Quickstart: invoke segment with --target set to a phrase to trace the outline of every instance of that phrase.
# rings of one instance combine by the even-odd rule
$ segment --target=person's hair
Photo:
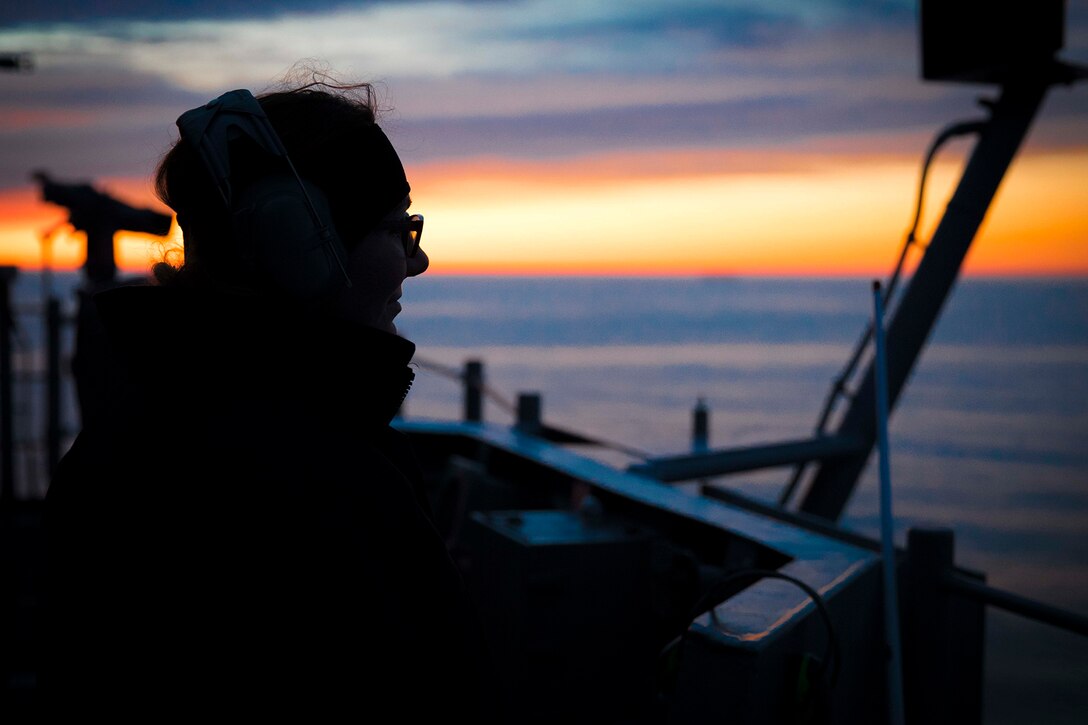
[[[352,210],[361,195],[373,190],[365,178],[366,154],[362,130],[377,123],[378,111],[374,87],[368,83],[344,85],[320,78],[293,88],[263,93],[257,97],[299,175],[317,185],[327,195],[334,223],[341,236],[351,238],[367,232]],[[234,258],[229,238],[231,227],[230,214],[197,154],[181,139],[161,159],[154,178],[157,197],[176,212],[184,239],[184,261],[175,266],[169,251],[151,271],[158,284],[234,286],[239,283],[238,260]],[[268,170],[267,161],[246,156],[243,149],[240,163],[232,164],[232,183],[255,177]]]

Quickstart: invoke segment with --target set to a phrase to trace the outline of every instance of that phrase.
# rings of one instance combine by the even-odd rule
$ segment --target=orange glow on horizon
[[[428,217],[424,245],[431,259],[431,273],[478,275],[688,275],[881,276],[891,271],[914,211],[920,159],[904,154],[802,152],[792,149],[615,153],[574,160],[525,162],[481,158],[409,168],[415,209]],[[964,265],[964,275],[1088,276],[1088,183],[1088,147],[1058,153],[1026,153],[1017,160],[1004,182]],[[80,235],[62,233],[46,245],[42,233],[66,220],[65,209],[41,201],[34,187],[0,191],[0,263],[35,269],[47,261],[56,269],[74,269],[83,261]],[[959,177],[962,158],[940,160],[931,170],[919,239],[928,239]],[[117,261],[129,274],[142,272],[180,241],[175,231],[168,241],[143,235],[118,234]],[[98,185],[133,205],[164,209],[151,194],[147,179],[116,179]]]
[[[38,269],[45,266],[61,271],[77,269],[83,262],[85,254],[85,235],[67,223],[68,213],[64,207],[43,201],[36,185],[0,192],[0,263],[27,269]],[[115,237],[115,254],[119,268],[126,273],[142,273],[162,258],[166,249],[174,245],[180,246],[180,237],[175,225],[168,237],[162,238],[140,233],[120,232]],[[170,212],[154,196],[147,181],[140,179],[107,179],[94,182],[95,187],[132,206]],[[85,180],[77,179],[58,179],[65,183],[76,183]]]
[[[866,276],[887,274],[896,260],[914,211],[919,160],[906,155],[828,154],[762,151],[600,157],[576,162],[540,162],[516,166],[508,161],[479,160],[456,167],[438,166],[412,170],[413,198],[430,223],[425,241],[435,274],[713,275]],[[1008,175],[964,264],[965,275],[1088,275],[1088,218],[1081,210],[1088,207],[1088,148],[1065,153],[1022,156]],[[930,237],[960,174],[962,158],[938,162],[930,171],[919,240]]]

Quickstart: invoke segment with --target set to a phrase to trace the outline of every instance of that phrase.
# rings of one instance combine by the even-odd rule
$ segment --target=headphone
[[[352,284],[344,264],[348,254],[331,221],[331,211],[326,196],[316,185],[300,177],[260,103],[247,89],[229,91],[202,106],[183,113],[176,121],[182,138],[197,154],[212,178],[232,220],[233,242],[237,256],[259,285],[288,296],[304,304],[317,304],[338,289]],[[231,145],[246,138],[263,153],[283,162],[284,171],[263,176],[236,189],[232,184]]]

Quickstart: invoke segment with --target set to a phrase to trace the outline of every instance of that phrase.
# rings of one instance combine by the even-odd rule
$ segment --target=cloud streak
[[[115,2],[108,16],[96,15],[80,3],[46,3],[0,13],[0,48],[33,52],[37,64],[34,73],[4,76],[0,87],[0,138],[7,159],[0,169],[0,188],[24,183],[27,164],[81,168],[88,174],[147,173],[147,159],[169,142],[178,113],[232,87],[265,89],[303,59],[317,59],[346,80],[375,80],[392,112],[385,121],[409,160],[418,163],[480,155],[537,158],[580,155],[624,148],[714,148],[787,143],[810,137],[930,129],[948,121],[949,108],[968,115],[978,88],[925,84],[919,80],[915,3],[908,0],[809,2],[598,0],[437,1],[358,3],[272,2],[255,11],[240,2]],[[1061,132],[1036,134],[1055,143],[1085,143],[1072,129],[1088,114],[1088,100],[1082,92],[1050,105]],[[1085,13],[1073,9],[1066,38],[1072,57],[1088,57]]]
[[[250,84],[256,78],[274,78],[298,58],[331,58],[337,66],[399,78],[447,78],[465,74],[522,75],[600,73],[637,75],[722,70],[729,58],[721,54],[722,48],[783,48],[800,26],[797,17],[760,10],[757,4],[738,3],[732,7],[698,0],[674,4],[655,2],[557,2],[545,0],[520,0],[516,2],[469,3],[447,2],[387,3],[336,7],[324,13],[281,13],[275,17],[154,21],[113,19],[96,22],[20,26],[0,34],[7,45],[34,48],[42,57],[61,64],[89,60],[151,73],[185,87],[209,91],[233,84]]]

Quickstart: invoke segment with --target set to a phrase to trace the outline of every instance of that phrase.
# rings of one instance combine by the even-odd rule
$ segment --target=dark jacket
[[[96,299],[116,357],[113,401],[100,420],[84,429],[58,467],[47,497],[51,584],[45,625],[53,635],[42,687],[54,707],[141,717],[179,712],[321,712],[342,713],[351,721],[392,707],[398,719],[475,717],[482,663],[477,624],[457,570],[432,522],[420,477],[405,438],[388,425],[411,385],[413,344],[390,334],[262,307],[253,299],[157,287],[126,287],[103,293]]]

